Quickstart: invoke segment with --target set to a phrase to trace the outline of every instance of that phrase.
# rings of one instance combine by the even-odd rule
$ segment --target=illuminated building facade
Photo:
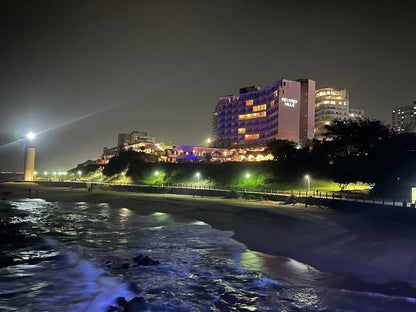
[[[326,131],[325,126],[330,125],[333,120],[338,119],[342,120],[349,118],[349,93],[348,89],[336,90],[332,88],[324,88],[316,90],[315,109],[315,138],[321,139]]]
[[[416,132],[416,101],[414,101],[412,105],[396,108],[392,112],[392,125],[393,131],[397,133],[410,132]]]
[[[217,123],[216,130],[216,144],[218,148],[262,146],[277,139],[285,139],[294,141],[299,143],[313,138],[314,118],[315,81],[307,79],[301,79],[294,81],[283,79],[263,89],[253,86],[240,89],[239,94],[221,97],[216,107],[216,119]]]
[[[350,107],[349,93],[348,89],[342,89],[338,90],[331,88],[324,88],[316,90],[315,109],[315,138],[319,139],[323,139],[326,131],[325,126],[330,125],[333,120],[358,119],[363,119],[365,114],[364,109]]]

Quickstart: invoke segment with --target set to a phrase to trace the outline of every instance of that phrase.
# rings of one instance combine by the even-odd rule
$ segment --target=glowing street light
[[[251,176],[249,173],[246,173],[245,177],[248,178],[252,177]]]
[[[56,178],[56,176],[57,174],[55,170],[53,173],[55,180]]]
[[[309,175],[305,175],[305,179],[307,179],[308,191],[310,191],[310,176]]]
[[[156,170],[154,174],[157,176],[159,175],[159,172],[157,171]]]
[[[200,174],[198,171],[196,174],[197,178],[198,183],[200,179]]]
[[[28,140],[33,141],[35,138],[36,136],[37,135],[32,132],[31,132],[27,134],[26,137]]]
[[[83,171],[78,171],[78,175],[80,179],[81,178],[82,172]]]
[[[37,171],[34,171],[34,177],[36,180],[37,172]]]
[[[44,176],[47,176],[48,174],[48,172],[46,171],[44,171]]]

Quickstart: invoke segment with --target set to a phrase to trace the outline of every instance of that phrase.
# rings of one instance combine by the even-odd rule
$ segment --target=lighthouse
[[[34,177],[35,159],[35,145],[33,141],[36,135],[31,132],[26,137],[25,152],[24,173],[24,180],[27,181],[32,181]]]

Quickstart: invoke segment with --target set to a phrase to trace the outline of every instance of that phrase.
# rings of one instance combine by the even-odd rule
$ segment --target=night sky
[[[211,116],[219,97],[237,93],[239,88],[255,84],[264,87],[280,79],[310,78],[317,81],[317,87],[350,88],[350,106],[366,109],[366,116],[391,123],[392,107],[409,105],[416,100],[416,28],[415,23],[416,1],[303,1],[299,0],[207,1],[31,1],[2,0],[0,4],[1,43],[0,72],[0,145],[12,141],[31,131],[38,133],[36,166],[38,171],[68,169],[85,160],[99,158],[104,147],[116,146],[118,133],[142,130],[163,140],[185,145],[202,145],[211,134]],[[23,171],[24,148],[22,142],[0,146],[0,171]]]

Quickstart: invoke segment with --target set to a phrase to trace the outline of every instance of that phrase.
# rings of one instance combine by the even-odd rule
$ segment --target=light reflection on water
[[[9,217],[11,227],[19,223],[26,236],[38,239],[9,249],[2,257],[10,256],[28,262],[0,267],[0,309],[27,311],[104,311],[120,296],[130,299],[138,294],[145,297],[151,311],[374,311],[393,311],[399,304],[391,301],[391,297],[376,298],[362,292],[348,293],[333,285],[334,276],[324,273],[292,259],[267,255],[247,250],[244,245],[232,239],[232,232],[214,230],[204,222],[180,219],[164,213],[157,213],[141,216],[126,208],[115,208],[106,203],[94,204],[79,202],[74,204],[50,203],[39,200],[24,200],[13,203],[16,211],[23,214]],[[134,266],[133,258],[140,253],[160,262],[160,265]],[[400,298],[400,311],[412,311],[416,305]],[[131,289],[131,283],[137,285],[139,291]]]

